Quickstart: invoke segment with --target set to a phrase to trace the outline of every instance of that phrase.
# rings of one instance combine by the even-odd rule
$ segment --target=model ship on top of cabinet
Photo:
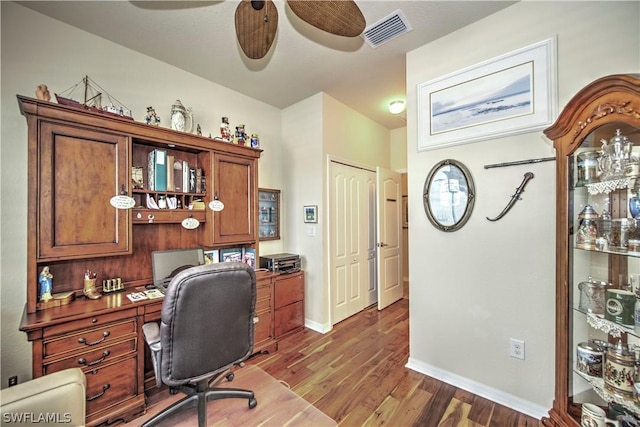
[[[130,110],[110,95],[89,77],[85,76],[82,81],[67,89],[60,94],[55,94],[56,99],[59,104],[86,109],[95,112],[125,119],[133,120]],[[71,97],[82,84],[83,95],[81,103]],[[104,93],[109,100],[109,105],[103,107],[100,102]]]
[[[605,426],[605,418],[615,421],[621,426],[640,426],[640,291],[640,201],[638,197],[640,146],[640,75],[612,75],[596,80],[578,92],[567,104],[555,123],[543,132],[554,141],[557,156],[556,197],[556,381],[553,407],[542,423],[551,426]],[[636,327],[636,312],[639,321]]]

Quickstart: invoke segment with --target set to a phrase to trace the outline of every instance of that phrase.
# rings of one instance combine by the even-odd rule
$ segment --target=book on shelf
[[[156,191],[166,191],[167,180],[167,159],[166,150],[155,149],[148,154],[148,172],[149,190]]]
[[[256,266],[255,253],[255,249],[251,248],[246,248],[244,249],[243,250],[243,255],[242,262],[246,263],[247,264],[255,270]]]
[[[202,169],[200,168],[196,168],[195,171],[196,175],[195,184],[195,193],[201,193],[201,187],[202,173]]]
[[[220,262],[241,262],[243,253],[242,248],[238,247],[239,248],[228,248],[220,250]]]
[[[183,163],[181,160],[175,159],[173,164],[174,174],[174,192],[183,192]]]
[[[175,171],[174,166],[175,157],[172,155],[167,155],[166,170],[166,191],[175,191],[175,187],[174,172]]]
[[[219,251],[219,250],[215,249],[217,250],[205,250],[204,252],[204,256],[205,264],[213,264],[218,263],[220,262]]]
[[[189,172],[190,170],[189,165],[187,161],[183,161],[182,164],[182,191],[186,193],[187,192],[189,192],[189,180],[190,176]]]
[[[189,181],[188,192],[192,193],[196,193],[196,168],[190,167],[189,170]]]

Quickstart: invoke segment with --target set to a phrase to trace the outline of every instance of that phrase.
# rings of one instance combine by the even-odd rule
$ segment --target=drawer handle
[[[99,398],[104,395],[109,388],[110,388],[110,383],[109,385],[108,383],[103,386],[103,391],[100,393],[94,396],[87,398],[88,403],[89,402]]]
[[[110,332],[108,331],[104,331],[102,335],[103,335],[103,338],[99,340],[93,342],[87,343],[86,338],[83,337],[78,339],[78,341],[80,344],[84,344],[88,346],[92,346],[103,342],[110,334]]]
[[[110,350],[105,350],[102,357],[92,362],[87,363],[87,360],[83,358],[78,359],[78,363],[82,365],[91,366],[93,366],[100,363],[106,359],[110,354]]]

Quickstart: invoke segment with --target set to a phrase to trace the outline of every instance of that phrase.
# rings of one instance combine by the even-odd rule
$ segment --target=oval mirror
[[[455,160],[448,159],[440,162],[433,167],[426,179],[423,192],[423,203],[426,214],[432,224],[441,231],[450,232],[460,229],[467,221],[472,213],[475,197],[475,191],[472,178],[467,168],[461,163]]]

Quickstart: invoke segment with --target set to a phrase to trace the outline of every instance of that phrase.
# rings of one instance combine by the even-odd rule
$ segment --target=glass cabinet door
[[[598,406],[615,419],[616,411],[636,419],[640,419],[640,409],[635,384],[640,385],[638,370],[640,363],[640,259],[640,181],[639,177],[640,153],[640,128],[625,122],[611,122],[596,128],[584,138],[568,157],[568,251],[567,283],[569,300],[567,348],[568,360],[567,372],[568,412],[579,423],[586,403]]]
[[[260,188],[258,192],[259,198],[258,208],[259,210],[258,214],[259,236],[259,240],[275,240],[280,239],[280,190]]]

